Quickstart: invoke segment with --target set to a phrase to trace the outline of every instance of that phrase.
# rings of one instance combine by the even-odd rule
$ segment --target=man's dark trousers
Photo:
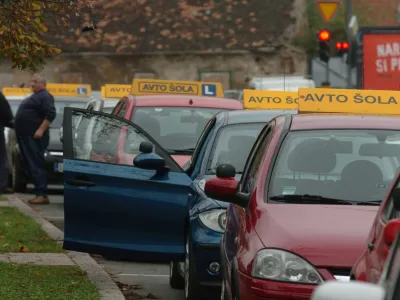
[[[47,175],[45,165],[44,154],[47,147],[49,143],[49,133],[47,130],[40,139],[36,139],[32,136],[26,135],[21,135],[17,136],[19,148],[23,156],[27,167],[31,177],[31,179],[35,186],[35,194],[38,196],[47,196]]]
[[[4,131],[4,127],[0,125],[0,190],[7,188],[8,188],[8,175],[9,177],[8,167],[7,152],[5,140]]]

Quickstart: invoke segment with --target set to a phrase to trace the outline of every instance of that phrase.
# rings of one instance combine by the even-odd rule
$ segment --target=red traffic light
[[[344,51],[349,50],[349,43],[347,42],[337,42],[336,44],[336,48],[339,52],[339,50],[343,50]]]
[[[331,33],[327,30],[323,29],[325,30],[320,30],[318,34],[318,37],[320,41],[325,42],[329,41],[331,37]]]

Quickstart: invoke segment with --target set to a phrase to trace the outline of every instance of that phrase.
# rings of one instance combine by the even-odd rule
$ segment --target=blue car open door
[[[129,121],[109,114],[73,108],[64,108],[64,198],[65,226],[64,249],[104,255],[130,258],[135,260],[158,261],[174,261],[184,259],[184,223],[187,216],[187,204],[194,190],[192,181],[181,168],[159,144],[141,128]],[[75,129],[76,119],[80,119],[79,126]],[[133,158],[128,161],[127,156]]]

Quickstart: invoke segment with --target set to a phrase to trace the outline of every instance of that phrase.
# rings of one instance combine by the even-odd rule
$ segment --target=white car
[[[391,247],[391,251],[387,259],[380,281],[378,285],[357,281],[351,281],[348,283],[342,283],[334,281],[325,283],[317,288],[314,292],[311,300],[400,300],[400,232],[397,239]]]

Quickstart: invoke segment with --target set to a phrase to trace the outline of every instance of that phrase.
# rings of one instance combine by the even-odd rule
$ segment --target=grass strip
[[[40,224],[30,217],[23,214],[15,207],[0,207],[0,253],[14,252],[13,253],[19,252],[46,253],[59,253],[63,251],[59,245],[43,231]]]
[[[0,262],[0,299],[5,300],[27,299],[32,300],[64,300],[96,300],[100,299],[99,293],[93,283],[87,278],[86,273],[76,266],[53,266],[33,265],[19,264]]]

